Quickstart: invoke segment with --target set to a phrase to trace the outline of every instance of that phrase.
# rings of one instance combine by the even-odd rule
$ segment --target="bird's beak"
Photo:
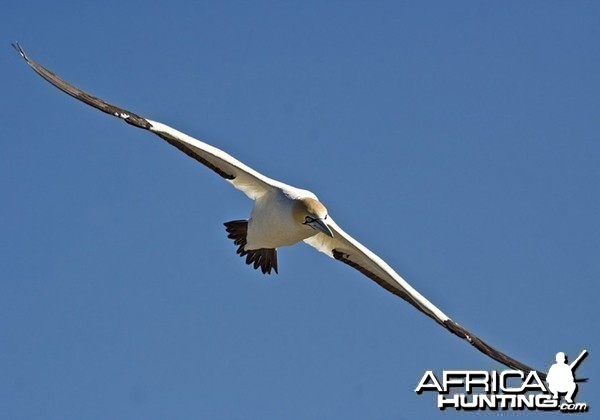
[[[333,233],[323,219],[317,219],[309,225],[314,229],[319,231],[330,237],[334,237]]]

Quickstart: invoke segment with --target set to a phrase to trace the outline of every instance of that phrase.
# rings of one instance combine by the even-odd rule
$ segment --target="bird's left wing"
[[[456,323],[417,291],[409,284],[386,263],[380,258],[341,229],[332,219],[328,217],[327,224],[333,232],[333,238],[321,233],[305,240],[305,242],[322,252],[352,267],[371,279],[388,291],[402,298],[445,328],[459,337],[466,340],[477,349],[495,360],[509,367],[525,372],[535,370],[495,349]],[[541,378],[545,378],[545,373],[537,371]]]
[[[249,197],[255,199],[267,192],[285,185],[261,174],[219,149],[193,138],[166,125],[143,117],[108,103],[68,83],[43,67],[29,57],[18,43],[12,44],[33,70],[44,79],[62,91],[79,100],[99,110],[123,120],[129,124],[151,131],[162,138],[170,144],[223,177]]]

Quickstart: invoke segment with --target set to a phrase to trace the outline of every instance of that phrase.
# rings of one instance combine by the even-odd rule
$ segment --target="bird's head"
[[[293,208],[293,217],[296,222],[316,231],[324,233],[328,236],[333,237],[333,233],[328,226],[326,221],[328,217],[327,208],[317,200],[312,198],[301,198],[296,201]]]

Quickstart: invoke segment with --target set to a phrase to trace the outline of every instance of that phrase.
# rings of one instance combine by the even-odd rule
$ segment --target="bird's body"
[[[319,232],[297,223],[294,217],[294,211],[299,201],[305,198],[316,198],[313,194],[307,191],[293,188],[276,188],[272,191],[267,193],[256,199],[248,222],[247,249],[276,248],[293,245],[319,233]]]
[[[320,219],[328,217],[325,208],[313,193],[307,190],[300,189],[264,176],[221,150],[202,142],[159,122],[144,119],[149,125],[148,129],[217,172],[254,201],[254,206],[248,220],[244,237],[245,245],[237,252],[244,257],[246,251],[269,249],[275,250],[279,247],[293,245],[321,232],[328,234],[326,224]],[[261,267],[264,273],[272,273],[262,264],[250,256],[246,260],[247,264],[254,263],[255,268]],[[116,111],[114,115],[123,118],[129,118],[130,114]],[[306,217],[314,219],[314,223],[306,223]]]
[[[341,229],[329,215],[324,205],[309,191],[298,189],[265,176],[221,150],[178,131],[167,125],[143,117],[108,103],[83,91],[64,81],[29,58],[18,44],[14,46],[33,70],[56,87],[75,98],[97,109],[121,119],[131,125],[150,131],[222,177],[255,201],[250,217],[247,219],[225,222],[228,235],[238,247],[237,253],[256,269],[260,268],[265,275],[277,270],[277,248],[292,245],[303,241],[329,256],[353,268],[374,281],[388,291],[402,298],[452,333],[465,340],[488,356],[512,368],[529,372],[531,368],[495,349],[463,328],[418,292],[384,261]]]

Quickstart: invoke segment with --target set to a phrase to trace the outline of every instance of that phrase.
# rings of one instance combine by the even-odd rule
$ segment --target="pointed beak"
[[[326,223],[323,219],[317,219],[309,225],[314,229],[319,231],[330,237],[334,237],[333,233]]]

